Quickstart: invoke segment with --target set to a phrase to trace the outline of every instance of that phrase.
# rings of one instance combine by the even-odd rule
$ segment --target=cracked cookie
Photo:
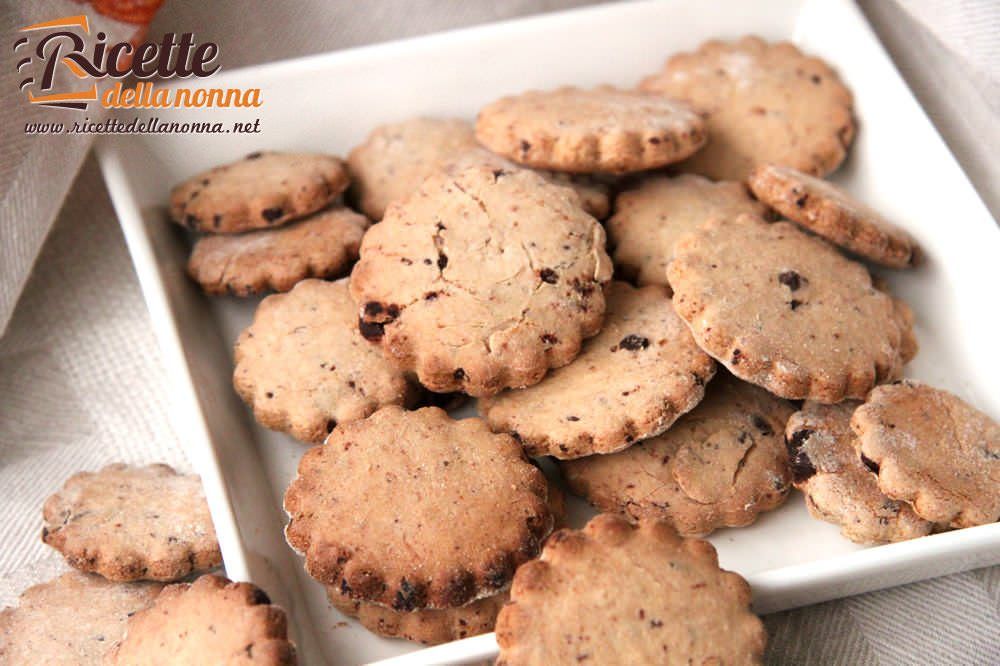
[[[909,502],[920,517],[933,522],[960,528],[996,522],[1000,517],[1000,424],[951,393],[915,381],[906,380],[876,388],[851,417],[851,426],[857,437],[856,446],[866,465],[876,475],[880,490],[891,498]]]
[[[510,435],[492,434],[481,419],[452,420],[443,410],[431,407],[410,412],[387,406],[366,419],[337,427],[324,445],[312,448],[301,458],[298,473],[285,494],[285,508],[291,518],[285,533],[290,545],[305,556],[306,570],[316,579],[350,598],[382,604],[399,611],[460,606],[505,590],[517,566],[537,555],[542,541],[553,529],[553,516],[546,503],[548,485],[542,473],[525,458],[520,446]]]
[[[263,666],[294,666],[297,662],[294,645],[288,640],[286,613],[278,606],[272,605],[267,595],[259,588],[249,583],[236,583],[219,576],[205,575],[190,584],[173,584],[164,588],[151,607],[133,614],[128,621],[125,637],[110,653],[110,663],[122,666],[144,665],[149,666],[216,664],[259,664]]]
[[[577,663],[646,665],[675,664],[761,664],[767,637],[763,623],[750,610],[751,590],[740,575],[719,569],[716,551],[708,542],[681,538],[665,523],[644,519],[635,526],[614,515],[600,515],[591,520],[581,531],[561,530],[549,538],[540,559],[519,567],[511,591],[511,601],[501,610],[495,631],[500,650],[497,666],[518,666]]]
[[[688,102],[704,116],[709,138],[706,147],[677,167],[718,180],[743,180],[756,165],[763,163],[781,164],[818,176],[832,172],[843,160],[855,134],[852,94],[832,69],[820,59],[807,56],[789,42],[770,43],[750,35],[734,42],[708,41],[693,52],[674,55],[666,63],[662,71],[645,79],[639,89]]]
[[[211,569],[221,564],[221,554],[199,477],[179,474],[167,465],[158,464],[141,467],[113,463],[97,472],[81,472],[70,477],[61,489],[46,501],[43,508],[44,525],[42,533],[43,541],[61,553],[70,565],[83,571],[96,573],[115,581],[147,580],[170,581],[180,579],[194,572]]]
[[[128,618],[151,604],[163,586],[157,583],[122,584],[108,581],[98,576],[70,571],[53,580],[32,587],[21,594],[18,607],[4,609],[0,615],[0,663],[12,665],[43,664],[47,666],[99,666],[110,648],[123,637]]]
[[[606,253],[603,227],[579,207],[576,195],[534,173],[476,166],[432,176],[405,203],[392,205],[382,222],[372,227],[362,240],[361,256],[352,273],[351,293],[359,308],[361,335],[382,345],[383,350],[401,369],[415,372],[421,384],[437,392],[461,391],[479,397],[536,384],[549,369],[567,364],[579,353],[582,340],[599,332],[605,309],[602,286],[611,279],[611,263]]]
[[[686,103],[633,91],[601,86],[593,89],[565,87],[549,91],[530,91],[497,100],[480,110],[476,124],[476,138],[488,148],[518,163],[537,168],[580,173],[624,173],[656,168],[684,159],[697,151],[707,141],[704,122]]]
[[[737,376],[785,398],[835,403],[847,398],[863,398],[874,385],[897,378],[908,355],[915,351],[905,308],[897,307],[892,297],[874,287],[866,267],[844,257],[830,245],[787,222],[768,224],[753,216],[743,215],[733,219],[716,219],[681,238],[674,246],[675,256],[668,268],[668,279],[674,290],[674,305],[679,315],[687,322],[698,344]]]
[[[349,293],[348,280],[334,282],[306,280],[296,285],[289,293],[268,296],[258,306],[253,323],[240,335],[235,347],[234,388],[253,411],[257,421],[268,428],[285,432],[304,442],[320,443],[338,424],[365,418],[382,406],[390,404],[409,405],[417,398],[417,391],[384,355],[364,339],[357,329],[357,308]]]
[[[238,161],[217,167],[199,174],[175,187],[170,195],[170,215],[175,222],[192,230],[217,233],[233,233],[278,226],[320,210],[330,204],[348,187],[349,179],[345,166],[339,158],[325,155],[299,153],[255,152]]]
[[[753,523],[760,513],[775,509],[784,502],[790,489],[791,477],[784,440],[785,422],[793,410],[789,403],[757,387],[738,380],[722,372],[709,385],[705,399],[666,432],[615,454],[592,456],[559,464],[570,489],[604,511],[622,513],[632,519],[651,518],[663,519],[684,535],[705,535],[718,528],[744,526]]]
[[[851,416],[858,405],[858,401],[845,401],[834,406],[808,402],[789,419],[785,430],[793,474],[794,485],[804,494],[807,507],[812,517],[840,526],[842,534],[850,540],[864,544],[883,543],[904,540],[930,534],[933,524],[920,518],[907,503],[891,499],[879,490],[876,476],[863,461],[857,450],[856,438],[850,427]]]
[[[444,165],[444,170],[454,173],[470,166],[484,166],[507,170],[527,169],[536,173],[555,185],[559,185],[571,189],[579,198],[579,205],[588,213],[600,220],[606,218],[610,211],[610,186],[601,177],[589,174],[566,173],[547,170],[531,169],[477,146]]]
[[[307,278],[333,278],[343,275],[358,256],[361,239],[369,224],[365,217],[346,208],[340,207],[318,213],[306,219],[275,229],[267,229],[239,234],[202,235],[196,242],[188,262],[188,273],[207,293],[248,296],[271,290],[281,292],[288,291],[297,283]]]
[[[769,164],[756,167],[748,177],[748,184],[758,199],[776,210],[786,218],[797,223],[833,243],[875,263],[895,268],[904,268],[912,265],[916,257],[917,248],[914,240],[904,231],[887,220],[882,215],[853,198],[845,191],[830,183],[791,168]]]
[[[540,383],[524,389],[507,391],[479,401],[479,410],[494,431],[511,432],[532,456],[549,455],[564,459],[617,451],[666,430],[679,416],[697,405],[704,394],[704,385],[714,374],[715,363],[696,344],[684,322],[676,315],[665,288],[653,285],[638,289],[622,282],[612,282],[606,290],[607,311],[601,332],[584,342],[580,355],[572,363],[552,371]]]
[[[654,284],[667,285],[667,265],[672,258],[674,242],[685,233],[695,230],[712,217],[734,217],[742,213],[754,214],[763,217],[768,213],[763,204],[753,200],[742,183],[732,182],[714,182],[694,174],[684,174],[673,177],[657,175],[645,178],[635,187],[620,193],[615,201],[615,212],[606,224],[610,247],[614,248],[612,256],[619,273],[641,285]]]

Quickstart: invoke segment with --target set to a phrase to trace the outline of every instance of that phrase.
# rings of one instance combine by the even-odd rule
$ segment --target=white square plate
[[[494,654],[492,635],[418,652],[414,644],[376,638],[328,607],[322,587],[307,578],[298,559],[284,543],[281,498],[305,447],[284,436],[259,429],[231,389],[231,345],[250,320],[257,301],[205,297],[183,274],[189,241],[166,218],[164,208],[171,185],[194,173],[260,149],[313,150],[343,155],[377,124],[422,114],[473,118],[478,108],[500,95],[531,88],[608,83],[629,86],[659,68],[670,52],[692,48],[710,37],[734,38],[752,32],[769,39],[789,39],[833,64],[855,93],[860,132],[848,162],[835,179],[911,231],[928,253],[928,261],[915,271],[885,273],[893,289],[914,307],[921,351],[907,373],[958,393],[995,417],[1000,417],[1000,355],[996,351],[997,288],[1000,284],[1000,231],[901,79],[856,7],[846,0],[769,0],[765,2],[674,0],[611,5],[526,19],[229,72],[213,77],[212,86],[260,86],[265,104],[258,110],[170,110],[138,114],[182,121],[262,120],[260,135],[168,135],[107,138],[98,145],[101,163],[137,269],[172,380],[176,425],[203,480],[230,577],[258,582],[289,610],[304,663],[355,664],[402,655],[397,664],[458,663]],[[862,548],[842,538],[835,527],[809,518],[800,495],[750,528],[720,531],[712,536],[723,565],[746,576],[754,588],[756,610],[764,613],[1000,562],[1000,523],[880,547]],[[573,509],[577,520],[588,513],[579,504]]]

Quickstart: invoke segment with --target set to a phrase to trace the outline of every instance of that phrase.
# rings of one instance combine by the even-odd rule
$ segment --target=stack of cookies
[[[34,664],[98,665],[247,663],[268,666],[295,666],[297,653],[288,638],[284,610],[272,604],[264,592],[250,583],[234,583],[210,573],[188,582],[192,575],[219,567],[222,557],[198,476],[183,475],[162,464],[141,467],[113,464],[93,473],[75,473],[44,505],[42,540],[60,552],[75,570],[22,593],[19,606],[0,612],[0,663],[15,666]]]
[[[190,273],[210,292],[244,295],[273,288],[236,344],[234,384],[260,423],[311,444],[285,496],[288,541],[336,606],[379,634],[435,643],[489,630],[500,612],[501,664],[531,664],[629,656],[628,663],[701,660],[741,663],[759,661],[765,639],[742,580],[719,570],[710,546],[691,537],[750,524],[801,488],[813,516],[839,525],[848,539],[879,544],[1000,518],[1000,426],[952,394],[899,378],[917,351],[911,310],[871,276],[868,265],[910,270],[921,256],[913,237],[823,178],[843,163],[855,134],[852,94],[831,67],[791,46],[749,37],[676,55],[636,89],[567,87],[506,97],[482,108],[474,125],[458,119],[416,118],[378,127],[346,159],[272,153],[207,172],[174,189],[173,219],[205,233],[191,254]],[[606,513],[581,532],[553,532],[559,493],[528,457],[555,459],[568,488]],[[481,417],[457,420],[427,402],[429,395],[475,397]],[[364,217],[333,201],[345,187]]]

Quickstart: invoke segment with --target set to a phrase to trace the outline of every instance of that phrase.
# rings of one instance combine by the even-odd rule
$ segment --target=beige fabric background
[[[185,468],[182,447],[170,426],[165,375],[139,288],[103,182],[84,144],[53,148],[17,135],[24,109],[5,93],[0,119],[3,129],[0,146],[0,333],[11,319],[0,348],[0,606],[11,604],[26,586],[53,576],[64,566],[39,541],[40,504],[71,472],[119,460],[137,462],[165,461]],[[1000,566],[770,616],[770,663],[780,664],[1000,664]],[[903,8],[893,0],[870,0],[861,4],[907,79],[996,217],[1000,202],[1000,2],[905,0]],[[199,33],[223,43],[227,69],[260,61],[261,56],[279,59],[584,4],[588,0],[524,0],[453,2],[422,0],[208,2],[169,0],[152,26],[152,34],[200,26]],[[47,8],[63,0],[17,3],[1,0],[0,19],[6,36],[28,18],[48,16]],[[13,90],[5,61],[0,87]],[[38,250],[58,209],[54,227],[39,255]]]

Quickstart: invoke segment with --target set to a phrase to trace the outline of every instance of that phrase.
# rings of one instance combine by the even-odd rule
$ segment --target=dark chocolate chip
[[[409,612],[423,606],[424,596],[423,591],[419,588],[411,584],[404,578],[401,581],[399,590],[397,590],[392,606],[396,610]]]
[[[367,302],[364,306],[364,312],[365,316],[370,317],[374,317],[382,313],[383,309],[383,305],[378,302]]]
[[[461,381],[466,378],[466,374],[463,368],[457,368],[453,374],[453,378],[457,381]]]
[[[572,422],[576,422],[581,421],[579,417],[574,415],[570,415],[566,417],[566,420]]]
[[[619,343],[618,347],[631,351],[635,351],[648,348],[650,344],[649,339],[635,334],[631,334],[624,337]]]
[[[798,290],[801,286],[801,277],[795,270],[787,270],[780,273],[778,279],[780,283],[788,287],[792,291]]]
[[[252,605],[267,605],[271,604],[271,600],[267,594],[263,590],[259,588],[255,588],[252,598]]]
[[[448,258],[444,253],[439,253],[437,261],[437,265],[439,269],[443,269],[447,266],[448,262]]]
[[[742,353],[740,349],[734,349],[732,355],[731,361],[733,365],[738,365],[742,358]]]
[[[528,152],[531,148],[531,143],[527,141],[523,140],[520,143],[521,152],[524,153]]]
[[[269,222],[273,222],[280,218],[284,215],[284,210],[280,207],[271,207],[273,208],[262,209],[261,214],[262,218]]]
[[[769,436],[775,434],[769,423],[760,414],[754,414],[752,417],[752,424],[765,436]]]
[[[786,446],[788,450],[790,458],[790,466],[795,482],[800,483],[814,475],[817,471],[811,460],[806,452],[802,447],[803,443],[815,432],[810,429],[802,429],[795,432],[786,441]]]
[[[794,311],[795,310],[804,303],[801,300],[793,299],[789,302],[790,309]]]
[[[878,464],[864,455],[865,454],[861,454],[861,461],[869,471],[878,475],[880,468]]]
[[[550,268],[544,268],[539,271],[539,276],[542,281],[549,284],[556,284],[558,280],[558,276],[556,272]]]
[[[803,208],[805,204],[808,199],[808,195],[804,194],[795,200],[795,205],[799,208]]]
[[[437,299],[439,294],[438,295],[438,292],[431,291],[433,292],[428,292],[424,294],[424,299],[428,301],[433,301]]]
[[[549,333],[545,333],[540,336],[543,343],[550,345],[554,345],[558,343],[558,337],[554,335]]]
[[[384,324],[368,322],[362,319],[359,319],[359,331],[364,338],[370,341],[379,341],[384,335]]]

